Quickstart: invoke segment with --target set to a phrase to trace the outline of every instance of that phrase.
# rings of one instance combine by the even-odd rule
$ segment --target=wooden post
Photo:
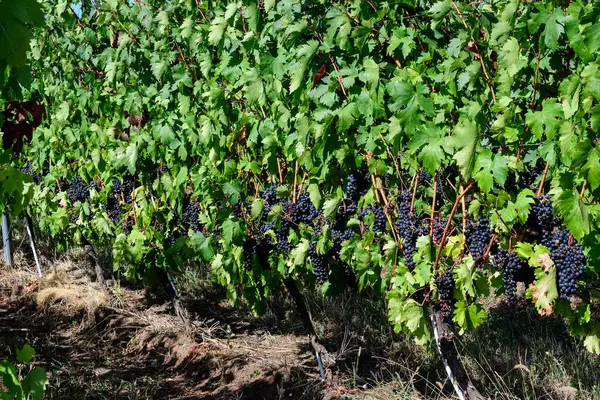
[[[10,238],[10,219],[5,209],[2,215],[2,232],[4,251],[6,264],[12,267],[13,263],[12,252]]]
[[[440,311],[434,311],[430,316],[437,349],[442,359],[446,373],[456,393],[460,400],[484,400],[487,398],[479,393],[471,381],[459,359],[453,342],[454,334],[446,323]]]

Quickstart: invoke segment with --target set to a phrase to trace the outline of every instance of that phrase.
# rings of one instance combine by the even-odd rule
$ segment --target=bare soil
[[[50,382],[47,399],[211,399],[219,400],[240,399],[354,399],[383,398],[345,388],[342,378],[331,376],[327,383],[322,382],[308,338],[291,328],[285,334],[269,333],[280,329],[272,326],[264,326],[235,315],[237,311],[207,298],[186,306],[197,309],[185,320],[177,316],[171,301],[149,305],[143,292],[120,287],[112,288],[114,298],[107,298],[86,272],[71,262],[62,262],[42,278],[17,270],[4,268],[0,276],[0,358],[14,359],[14,349],[29,343],[36,351],[35,363],[49,370]],[[208,317],[199,317],[198,308],[203,309]]]
[[[48,371],[51,378],[46,399],[187,399],[238,400],[271,399],[329,400],[447,399],[455,397],[440,360],[435,354],[390,331],[381,299],[364,292],[335,298],[307,294],[306,299],[322,342],[335,355],[336,365],[326,371],[328,381],[322,382],[311,345],[288,297],[284,295],[275,298],[265,317],[253,318],[247,311],[230,307],[222,292],[213,287],[202,272],[185,271],[175,278],[182,294],[181,309],[167,288],[125,287],[110,279],[107,297],[95,281],[94,270],[84,252],[74,252],[43,259],[46,270],[43,278],[37,277],[29,254],[16,253],[17,268],[0,265],[0,359],[15,360],[15,348],[29,343],[36,350],[35,363]],[[600,399],[600,359],[584,351],[579,341],[569,337],[560,321],[540,317],[531,307],[509,308],[496,306],[490,308],[488,321],[479,329],[458,339],[457,346],[462,361],[478,389],[491,399]],[[182,319],[177,310],[186,311]]]

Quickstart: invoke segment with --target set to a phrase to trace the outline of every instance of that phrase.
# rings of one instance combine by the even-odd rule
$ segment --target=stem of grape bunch
[[[473,187],[475,182],[472,181],[456,198],[455,202],[454,202],[452,210],[449,215],[438,250],[434,264],[432,269],[434,273],[437,271],[437,267],[439,263],[444,246],[446,241],[449,228],[452,223],[452,220],[456,212],[459,203],[469,190]]]

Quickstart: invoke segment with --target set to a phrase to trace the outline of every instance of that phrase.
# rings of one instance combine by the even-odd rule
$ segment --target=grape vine
[[[357,286],[360,291],[368,287],[387,300],[390,320],[394,327],[424,343],[431,339],[430,313],[441,312],[448,322],[466,331],[484,324],[487,313],[479,300],[490,295],[490,286],[516,307],[522,295],[542,314],[563,316],[572,335],[582,335],[589,350],[600,352],[600,323],[588,309],[597,308],[589,282],[598,281],[600,154],[596,132],[600,129],[597,56],[599,3],[583,0],[566,4],[519,2],[372,2],[354,7],[341,3],[298,1],[217,3],[110,1],[78,19],[68,11],[46,4],[47,27],[38,29],[32,45],[34,83],[25,95],[46,106],[47,116],[18,161],[34,176],[36,194],[31,209],[43,230],[67,247],[80,236],[112,246],[115,266],[131,279],[141,279],[152,267],[176,271],[186,258],[207,263],[233,303],[246,304],[256,313],[264,312],[266,298],[292,280],[308,288],[318,284],[326,296]],[[73,207],[89,218],[69,219]]]

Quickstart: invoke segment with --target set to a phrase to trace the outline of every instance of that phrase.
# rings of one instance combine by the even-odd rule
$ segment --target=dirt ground
[[[89,274],[89,269],[81,268],[76,260],[69,258],[59,262],[42,278],[18,268],[11,269],[4,266],[0,271],[0,358],[14,359],[14,349],[29,343],[36,351],[35,363],[49,370],[50,382],[47,399],[248,399],[384,399],[390,396],[347,389],[343,382],[350,377],[328,372],[328,383],[322,383],[309,339],[293,327],[282,334],[279,328],[231,315],[229,324],[227,314],[237,312],[210,299],[200,299],[198,304],[188,303],[184,309],[192,308],[186,319],[180,318],[175,311],[172,299],[150,305],[144,292],[117,286],[110,288],[111,294],[107,297]]]
[[[202,271],[184,270],[175,279],[182,295],[181,303],[174,302],[168,287],[150,290],[147,285],[136,287],[108,279],[108,295],[95,283],[94,269],[82,250],[44,257],[45,275],[39,279],[28,254],[16,253],[16,268],[0,265],[0,359],[15,360],[15,349],[29,343],[36,351],[35,364],[44,367],[51,377],[46,399],[168,399],[259,400],[282,399],[317,400],[399,400],[456,398],[438,356],[390,330],[381,300],[366,293],[330,298],[318,294],[305,296],[317,331],[336,360],[335,366],[326,370],[327,381],[322,383],[312,347],[286,293],[274,299],[265,317],[254,318],[245,310],[231,307],[220,290],[212,286]],[[530,306],[517,308],[498,307],[491,309],[487,323],[479,329],[458,339],[457,345],[461,359],[476,386],[491,399],[600,399],[600,359],[585,351],[578,340],[569,337],[560,321],[540,317]]]

